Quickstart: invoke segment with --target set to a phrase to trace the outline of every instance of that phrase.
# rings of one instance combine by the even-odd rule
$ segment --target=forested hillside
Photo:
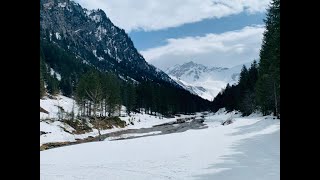
[[[102,115],[111,115],[122,105],[127,107],[128,112],[134,111],[143,108],[146,112],[153,113],[158,112],[163,114],[186,113],[192,113],[198,111],[207,110],[210,106],[210,102],[190,93],[184,89],[178,88],[169,84],[151,82],[153,81],[138,82],[132,79],[124,79],[112,72],[102,72],[93,66],[84,63],[78,58],[67,51],[60,48],[58,45],[42,40],[40,52],[40,99],[47,94],[55,95],[61,92],[64,95],[68,97],[74,97],[81,108],[82,108],[81,115],[92,115],[93,111],[88,106],[98,104]],[[95,98],[91,98],[93,92],[97,93]]]
[[[228,86],[216,96],[213,102],[213,110],[216,111],[220,108],[225,107],[228,111],[239,110],[245,115],[249,115],[256,110],[260,110],[265,115],[272,113],[280,119],[280,0],[273,0],[268,10],[267,16],[265,20],[265,27],[266,27],[260,52],[260,59],[258,65],[255,61],[248,70],[245,66],[241,71],[238,85]]]

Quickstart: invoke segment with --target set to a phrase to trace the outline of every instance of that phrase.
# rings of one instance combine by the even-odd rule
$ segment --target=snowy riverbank
[[[232,115],[221,112],[215,115],[207,116],[204,123],[207,124],[208,128],[196,130],[189,130],[184,132],[116,141],[110,141],[107,139],[101,142],[94,142],[75,145],[52,149],[40,152],[41,179],[45,180],[50,179],[145,179],[222,179],[227,180],[244,179],[248,180],[263,179],[269,180],[280,179],[280,121],[269,116],[254,115],[247,117],[241,117],[234,115],[235,122],[224,127],[220,123]]]

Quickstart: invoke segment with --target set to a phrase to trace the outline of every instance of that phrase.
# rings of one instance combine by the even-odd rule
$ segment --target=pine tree
[[[249,80],[250,78],[249,85],[249,89],[251,90],[255,90],[257,79],[258,81],[258,65],[256,60],[254,60],[253,63],[252,63],[248,73],[249,73]]]
[[[246,88],[248,84],[249,78],[249,72],[245,65],[244,64],[240,73],[239,83],[241,90],[241,91],[245,91]]]
[[[280,113],[279,109],[280,101],[280,0],[273,0],[269,8],[267,13],[267,17],[265,21],[266,25],[266,30],[264,34],[262,46],[260,52],[260,59],[258,73],[258,80],[256,88],[257,92],[257,102],[263,113],[267,114],[271,112],[278,116]]]
[[[134,86],[130,83],[128,83],[126,87],[127,95],[127,107],[126,107],[128,115],[130,116],[130,113],[135,109],[136,105],[136,92]]]
[[[48,92],[52,95],[57,95],[59,92],[59,81],[56,79],[56,75],[53,76],[55,77],[49,76],[48,75],[47,86]]]
[[[107,102],[108,110],[108,116],[112,116],[115,112],[115,111],[121,107],[120,86],[120,85],[117,79],[113,74],[109,73],[107,76],[106,85],[106,89],[105,94]]]
[[[41,70],[40,72],[40,98],[41,98],[45,95],[46,91],[45,89],[43,76]]]
[[[45,70],[45,65],[42,59],[41,54],[40,55],[40,98],[42,98],[46,93],[46,89],[44,85],[45,84],[45,80],[43,76],[44,73],[45,75],[46,68]]]
[[[72,83],[71,84],[71,79],[70,77],[66,78],[62,77],[60,85],[61,90],[63,94],[64,95],[68,97],[72,97],[71,96],[73,92]]]
[[[81,117],[82,116],[84,116],[86,111],[85,107],[86,101],[85,95],[86,93],[85,94],[86,83],[87,79],[86,76],[82,76],[80,79],[78,85],[77,83],[76,94],[76,103],[78,104]]]
[[[242,112],[244,116],[250,115],[252,113],[256,110],[256,92],[255,88],[257,80],[258,72],[257,67],[257,63],[258,62],[254,61],[248,71],[244,75],[246,76],[245,81],[241,81],[239,84],[241,96],[239,96],[239,104],[238,109]]]

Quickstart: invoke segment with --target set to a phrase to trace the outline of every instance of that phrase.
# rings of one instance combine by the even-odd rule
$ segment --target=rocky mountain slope
[[[238,82],[240,72],[243,64],[231,68],[213,67],[207,67],[203,65],[195,63],[191,61],[180,65],[176,65],[164,71],[173,79],[179,84],[192,93],[197,95],[207,100],[211,100],[220,92],[222,88],[225,88],[227,84],[234,84]],[[249,63],[245,63],[246,67],[250,67],[251,62]]]
[[[69,53],[71,53],[81,60],[83,64],[87,64],[101,71],[111,71],[117,74],[124,79],[133,79],[139,82],[148,80],[160,83],[168,83],[177,87],[181,87],[177,83],[170,78],[167,74],[146,62],[136,49],[133,43],[124,30],[119,28],[113,24],[103,10],[88,10],[82,7],[78,4],[72,1],[66,0],[40,0],[40,40],[45,40],[55,44]]]

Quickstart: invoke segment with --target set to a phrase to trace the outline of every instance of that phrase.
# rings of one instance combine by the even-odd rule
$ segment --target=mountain
[[[172,67],[167,69],[165,72],[180,85],[190,92],[208,100],[212,100],[221,90],[221,89],[225,88],[228,83],[231,85],[237,83],[239,78],[240,72],[243,65],[250,67],[251,62],[244,64],[239,65],[231,68],[215,67],[207,67],[203,65],[195,63],[192,61],[180,65],[176,65]]]
[[[159,83],[165,83],[182,88],[166,74],[157,68],[147,63],[141,54],[137,50],[129,37],[124,30],[119,28],[113,24],[103,10],[89,10],[82,8],[79,4],[69,0],[40,0],[40,42],[45,41],[51,43],[70,54],[73,54],[82,64],[86,64],[99,70],[102,72],[112,72],[124,79],[129,79],[140,82],[143,81],[151,81]],[[53,70],[60,74],[60,66]]]

